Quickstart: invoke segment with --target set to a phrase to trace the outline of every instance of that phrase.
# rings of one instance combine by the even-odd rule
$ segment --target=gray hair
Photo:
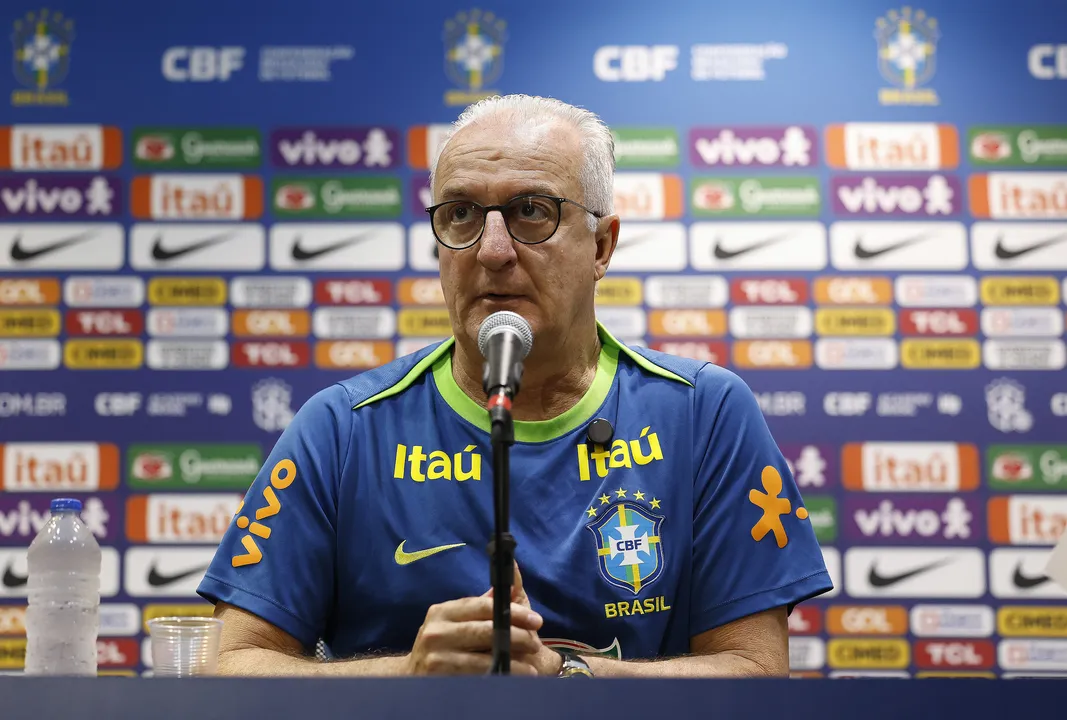
[[[614,141],[610,131],[603,121],[593,112],[554,99],[520,94],[491,96],[467,107],[458,118],[432,158],[430,169],[430,187],[433,188],[438,160],[451,138],[461,129],[479,120],[499,113],[512,113],[518,116],[516,124],[544,121],[554,119],[567,123],[579,133],[581,146],[585,149],[583,161],[579,170],[579,179],[584,195],[583,204],[602,217],[613,213],[613,187],[615,166]],[[597,219],[587,214],[589,229],[595,229]]]

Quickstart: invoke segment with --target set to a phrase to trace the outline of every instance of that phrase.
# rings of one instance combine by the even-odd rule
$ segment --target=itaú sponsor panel
[[[867,442],[846,444],[842,450],[842,484],[846,489],[879,492],[954,492],[977,489],[979,481],[979,459],[977,447],[971,444],[931,442]]]

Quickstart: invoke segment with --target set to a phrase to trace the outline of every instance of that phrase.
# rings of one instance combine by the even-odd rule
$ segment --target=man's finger
[[[491,620],[456,623],[444,623],[429,627],[425,640],[430,647],[460,650],[488,652],[492,649],[493,639],[493,625]],[[523,654],[538,652],[542,646],[540,639],[534,631],[512,626],[510,630],[510,640],[511,652]]]
[[[463,598],[442,603],[431,607],[427,615],[427,620],[443,620],[453,622],[462,622],[482,620],[491,620],[493,616],[493,598],[484,596]],[[541,616],[527,607],[513,602],[510,609],[512,624],[521,627],[532,630],[538,630],[543,623]]]
[[[417,674],[430,675],[480,675],[488,674],[492,665],[492,658],[489,654],[477,652],[468,652],[453,650],[442,650],[426,653],[416,670]]]

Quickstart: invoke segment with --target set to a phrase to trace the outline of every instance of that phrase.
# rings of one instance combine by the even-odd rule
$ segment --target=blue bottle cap
[[[52,500],[50,504],[50,511],[53,513],[63,511],[72,510],[79,513],[82,509],[82,504],[80,500],[71,498],[58,498]]]

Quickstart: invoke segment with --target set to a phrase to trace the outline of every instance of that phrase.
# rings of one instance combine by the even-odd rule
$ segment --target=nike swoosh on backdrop
[[[1024,575],[1022,571],[1022,564],[1018,563],[1014,571],[1013,578],[1013,582],[1015,586],[1021,589],[1030,589],[1041,585],[1049,581],[1048,577],[1043,575],[1039,576],[1032,576]]]
[[[464,546],[466,543],[447,544],[413,552],[405,552],[403,548],[406,541],[402,541],[395,551],[394,559],[397,564],[403,566],[447,550]]]
[[[1067,234],[1062,234],[1045,240],[1040,241],[1027,247],[1011,250],[1008,249],[1003,246],[1003,234],[998,239],[995,248],[995,254],[997,258],[1007,260],[1016,258],[1037,250],[1058,244],[1067,240]]]
[[[716,240],[713,253],[715,258],[723,260],[731,259],[742,255],[771,245],[786,239],[789,235],[782,235],[761,240],[747,246],[733,250],[727,250],[722,247],[720,238]]]
[[[923,573],[951,562],[951,560],[944,559],[926,565],[893,575],[880,575],[874,565],[872,565],[869,572],[868,580],[871,586],[881,588],[888,587]]]
[[[153,258],[159,261],[166,261],[218,244],[227,240],[234,236],[233,232],[226,233],[207,238],[176,249],[165,249],[162,244],[162,233],[157,234],[151,253]]]
[[[871,259],[916,243],[928,239],[928,235],[925,234],[905,239],[874,250],[868,250],[862,246],[862,236],[858,237],[855,244],[854,253],[858,259]]]
[[[9,565],[5,570],[2,580],[4,587],[17,588],[27,585],[28,581],[28,576],[18,575],[13,572],[12,566]]]
[[[167,575],[160,573],[154,563],[148,575],[147,581],[150,586],[157,587],[165,586],[176,582],[188,577],[204,572],[208,569],[209,565],[197,567],[179,573]]]
[[[625,241],[621,240],[617,243],[616,251],[636,247],[646,243],[649,241],[658,238],[657,234],[653,232],[647,232],[629,238]]]
[[[97,233],[94,229],[70,237],[59,240],[47,245],[31,250],[24,249],[21,244],[22,240],[21,233],[16,236],[10,250],[10,257],[15,261],[26,261],[60,250],[88,239]]]
[[[302,237],[298,235],[295,240],[292,250],[292,256],[294,260],[301,261],[310,260],[346,247],[360,243],[373,237],[373,233],[367,232],[353,237],[344,239],[314,250],[305,250],[300,244]]]

